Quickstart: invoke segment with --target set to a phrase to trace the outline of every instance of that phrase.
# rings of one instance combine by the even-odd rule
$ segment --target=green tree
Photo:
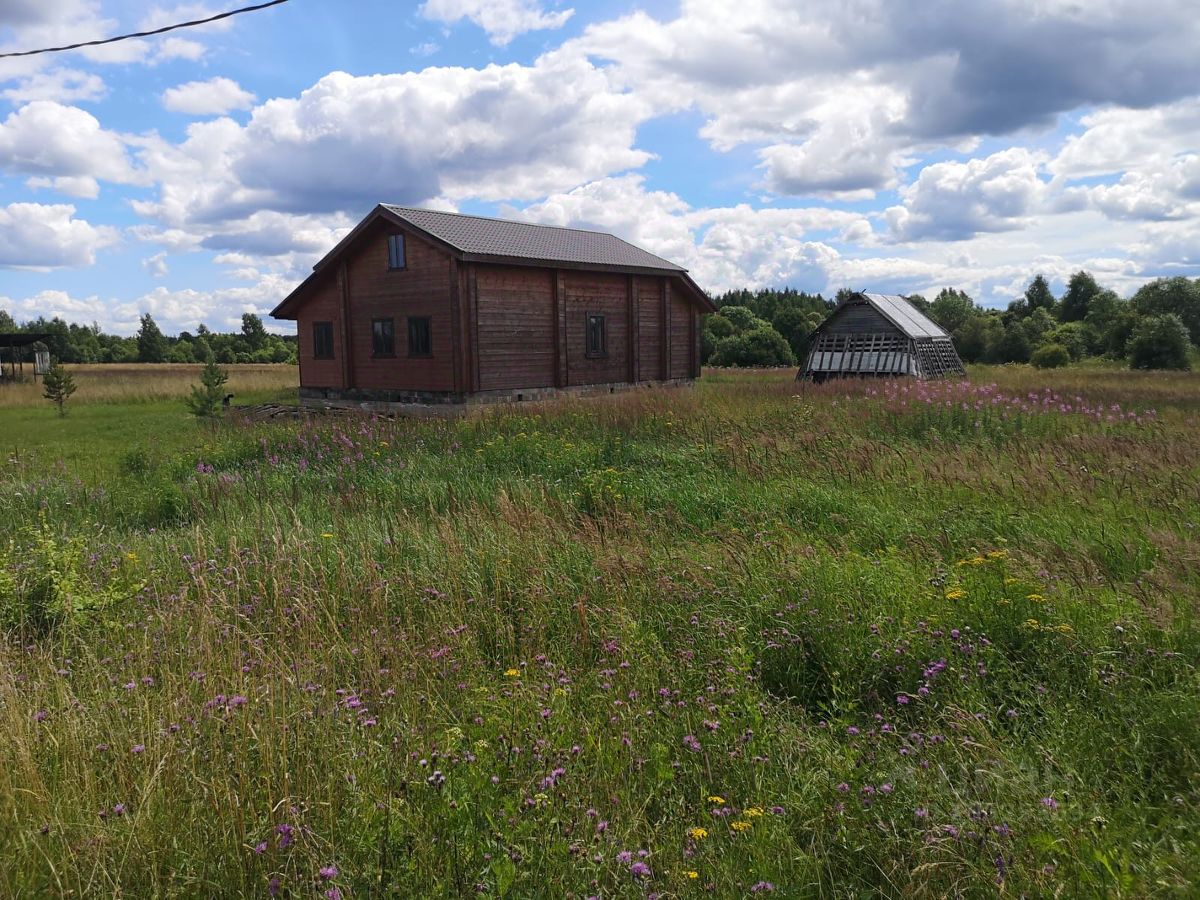
[[[1128,350],[1131,369],[1160,369],[1187,370],[1191,368],[1189,356],[1190,342],[1187,328],[1179,316],[1172,313],[1142,317],[1134,329],[1128,343]]]
[[[1087,272],[1082,270],[1072,275],[1058,309],[1058,319],[1063,322],[1074,322],[1086,319],[1093,299],[1100,293],[1101,289],[1093,277]]]
[[[149,363],[158,363],[167,361],[168,342],[150,314],[147,313],[141,316],[139,330],[137,335],[138,361]]]
[[[1030,340],[1020,322],[1012,322],[1007,325],[991,350],[991,361],[998,362],[1029,362],[1032,350]]]
[[[191,387],[191,395],[186,402],[194,416],[212,418],[218,416],[221,412],[225,395],[224,385],[228,380],[228,373],[219,367],[215,361],[209,360],[201,372],[200,385]]]
[[[12,333],[17,331],[17,325],[10,313],[3,309],[0,309],[0,333]]]
[[[971,318],[979,312],[972,299],[965,292],[951,288],[943,288],[929,307],[929,317],[948,332],[952,333],[958,330]]]
[[[43,377],[43,396],[57,405],[60,417],[66,415],[65,403],[77,389],[73,376],[59,363],[55,362]]]
[[[1067,366],[1071,361],[1071,355],[1067,348],[1060,344],[1051,342],[1043,344],[1030,357],[1031,364],[1038,368],[1057,368]]]
[[[1040,309],[1053,313],[1056,306],[1056,301],[1047,281],[1043,275],[1037,274],[1024,293],[1025,307],[1027,314],[1031,314]]]
[[[1178,316],[1188,330],[1190,342],[1200,346],[1200,281],[1193,281],[1181,276],[1151,281],[1137,291],[1130,302],[1139,315],[1173,314]]]
[[[1072,360],[1080,360],[1088,354],[1090,345],[1087,329],[1083,322],[1074,321],[1061,324],[1047,332],[1043,336],[1043,345],[1050,344],[1058,344],[1067,349]]]
[[[991,314],[975,315],[966,321],[953,335],[956,347],[962,359],[968,362],[977,362],[993,358],[992,353],[1004,333],[1004,327],[997,315]]]
[[[241,318],[241,331],[246,344],[253,353],[266,348],[269,336],[264,327],[261,319],[253,313],[244,313]]]

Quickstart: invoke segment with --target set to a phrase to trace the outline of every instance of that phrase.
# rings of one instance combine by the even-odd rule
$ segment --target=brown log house
[[[314,267],[314,272],[272,311],[272,317],[298,322],[301,397],[305,405],[331,405],[414,412],[459,409],[475,403],[537,399],[561,392],[611,391],[637,384],[689,382],[700,375],[700,316],[716,308],[683,268],[606,233],[531,224],[380,204]]]

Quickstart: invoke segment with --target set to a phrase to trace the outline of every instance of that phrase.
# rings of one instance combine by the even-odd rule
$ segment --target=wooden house
[[[710,300],[681,267],[608,234],[380,204],[314,267],[314,272],[272,311],[271,316],[298,322],[301,399],[306,405],[344,405],[414,412],[453,409],[480,402],[534,399],[565,391],[610,391],[636,384],[687,382],[699,376],[700,315],[715,310]]]
[[[949,334],[901,296],[869,293],[856,293],[844,298],[812,335],[809,354],[797,377],[818,382],[835,377],[890,377],[909,376],[925,379],[964,374],[965,370]]]

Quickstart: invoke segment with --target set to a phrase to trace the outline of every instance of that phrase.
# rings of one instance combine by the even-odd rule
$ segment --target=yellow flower
[[[945,593],[945,598],[949,600],[958,600],[963,598],[966,596],[966,592],[961,589],[953,589]]]
[[[688,836],[694,840],[702,840],[708,837],[709,833],[704,827],[694,827],[688,830]]]
[[[1002,559],[1008,557],[1008,551],[1003,549],[988,551],[987,556],[990,559]]]
[[[510,677],[516,677],[520,674],[518,669],[514,668],[508,668],[504,673],[505,676]]]
[[[684,873],[686,878],[690,880],[698,879],[699,876],[697,872],[693,870],[689,870]]]
[[[1034,602],[1042,602],[1045,600],[1044,596],[1038,593],[1032,593],[1027,596],[1027,600]]]
[[[745,820],[738,820],[731,823],[730,827],[736,832],[740,833],[751,829],[752,823]]]
[[[1063,623],[1057,626],[1054,626],[1054,630],[1058,631],[1059,633],[1066,634],[1072,633],[1073,629],[1071,625],[1067,623]]]
[[[127,560],[132,561],[137,561],[137,556],[135,552],[130,551],[125,554]]]
[[[762,817],[764,813],[763,809],[759,807],[753,807],[746,809],[744,814],[748,817]]]
[[[724,798],[719,796],[714,795],[707,798],[709,803],[719,804],[723,804],[726,802]]]
[[[330,539],[335,537],[334,533],[328,532],[322,532],[321,537],[325,539]]]
[[[1022,624],[1026,627],[1034,630],[1038,629],[1040,624],[1038,620],[1033,618],[1029,618]]]
[[[1014,577],[1005,577],[1003,582],[1005,586],[1010,586],[1017,583],[1018,579]]]

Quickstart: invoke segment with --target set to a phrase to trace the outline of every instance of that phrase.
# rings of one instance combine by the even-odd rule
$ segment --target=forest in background
[[[1100,285],[1090,273],[1081,270],[1072,276],[1062,297],[1055,297],[1046,278],[1039,274],[1029,284],[1023,295],[1003,310],[982,308],[964,290],[943,288],[932,301],[919,294],[907,298],[953,336],[960,356],[967,362],[1030,363],[1049,369],[1094,356],[1128,361],[1132,368],[1189,370],[1200,345],[1200,280],[1177,277],[1151,281],[1127,299]],[[702,338],[702,359],[705,364],[721,366],[761,366],[798,364],[806,357],[812,332],[850,289],[843,289],[832,299],[791,289],[750,291],[743,289],[714,298],[720,312],[706,318]]]
[[[1056,298],[1045,276],[1036,275],[1022,295],[1002,310],[981,307],[963,290],[945,287],[931,301],[918,293],[907,298],[953,336],[960,356],[967,363],[1030,363],[1043,368],[1056,368],[1094,356],[1127,361],[1132,368],[1188,370],[1200,352],[1200,279],[1166,278],[1149,282],[1127,299],[1100,285],[1090,273],[1080,270],[1070,278],[1065,293]],[[18,325],[10,314],[0,308],[0,332],[22,331],[49,334],[46,345],[55,360],[64,363],[194,362],[245,363],[297,363],[297,337],[270,334],[257,314],[244,313],[240,332],[217,334],[201,323],[194,333],[165,336],[149,312],[142,316],[137,335],[128,337],[105,334],[98,325],[69,324],[61,319],[40,317]],[[744,367],[796,365],[803,362],[813,331],[850,289],[844,288],[831,299],[791,288],[729,291],[713,299],[720,311],[704,318],[701,358],[705,365]]]

